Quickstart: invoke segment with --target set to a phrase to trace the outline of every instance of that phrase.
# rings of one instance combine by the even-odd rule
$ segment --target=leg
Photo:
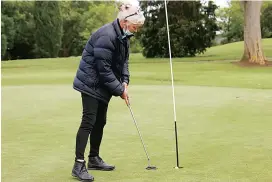
[[[104,162],[100,156],[99,157],[99,153],[100,145],[102,140],[103,134],[103,130],[106,123],[107,113],[108,105],[107,105],[103,103],[99,103],[97,116],[95,125],[91,133],[90,140],[90,151],[89,158],[88,169],[93,170],[91,169],[98,170],[110,171],[115,169],[115,166],[110,165]]]
[[[82,119],[81,124],[78,130],[76,140],[76,158],[79,159],[84,160],[84,154],[86,146],[88,141],[89,135],[91,132],[95,124],[96,120],[97,113],[98,107],[98,100],[95,99],[87,95],[83,94],[82,95],[82,104],[83,108]]]
[[[86,166],[86,164],[84,158],[84,154],[88,139],[91,132],[96,121],[96,117],[98,108],[98,101],[95,99],[91,97],[84,94],[82,94],[82,104],[83,108],[82,119],[81,124],[78,130],[76,140],[76,152],[75,150],[76,157],[74,165],[72,171],[72,175],[81,181],[82,180],[90,182],[94,181],[94,177],[88,173]]]
[[[97,122],[95,124],[90,136],[90,150],[89,157],[92,157],[99,156],[99,152],[100,146],[102,140],[103,134],[103,130],[106,123],[107,115],[107,113],[108,105],[104,104],[105,103],[100,103],[98,107],[98,111],[96,119]]]

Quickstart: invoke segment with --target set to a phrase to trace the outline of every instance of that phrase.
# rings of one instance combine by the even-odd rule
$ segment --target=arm
[[[107,88],[112,95],[117,96],[121,96],[124,91],[124,86],[118,81],[111,68],[112,60],[112,56],[115,48],[109,37],[105,36],[101,36],[96,42],[94,46],[94,55],[96,62],[96,67],[98,71],[99,77],[100,82]]]
[[[122,73],[122,82],[128,83],[127,84],[128,86],[130,79],[129,67],[129,63],[127,59],[124,64],[123,70]]]
[[[127,84],[128,86],[130,79],[129,64],[129,56],[128,54],[128,59],[125,61],[124,66],[122,72],[122,82],[128,83]],[[128,40],[128,50],[129,52],[130,43]]]

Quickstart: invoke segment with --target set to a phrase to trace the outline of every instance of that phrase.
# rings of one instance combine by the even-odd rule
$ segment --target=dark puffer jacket
[[[128,67],[129,51],[129,37],[123,36],[123,32],[120,26],[118,19],[103,26],[94,33],[92,35],[89,39],[83,51],[79,66],[73,83],[73,88],[78,91],[84,93],[100,100],[108,104],[112,96],[121,96],[124,90],[124,85],[123,87],[122,82],[129,84],[129,71]]]

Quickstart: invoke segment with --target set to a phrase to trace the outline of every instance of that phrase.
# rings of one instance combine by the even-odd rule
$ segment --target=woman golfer
[[[135,0],[120,0],[118,6],[119,10],[117,18],[112,22],[104,25],[91,35],[85,46],[73,84],[73,88],[81,93],[82,103],[82,120],[76,135],[75,160],[71,175],[81,180],[88,181],[93,181],[94,177],[88,173],[84,157],[85,150],[89,136],[90,136],[90,150],[88,158],[88,169],[103,170],[114,170],[115,166],[110,165],[104,162],[99,154],[99,150],[103,134],[103,129],[106,123],[107,117],[107,111],[109,102],[112,96],[119,96],[127,102],[128,102],[128,92],[127,88],[129,84],[130,77],[128,65],[129,57],[129,40],[131,36],[143,26],[145,19],[139,8],[139,2]]]

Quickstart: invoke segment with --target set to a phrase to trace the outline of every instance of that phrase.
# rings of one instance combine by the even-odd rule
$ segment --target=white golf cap
[[[117,4],[119,10],[117,18],[120,20],[124,20],[124,19],[129,21],[130,22],[134,24],[143,25],[145,20],[145,18],[143,14],[140,10],[139,0],[116,0],[116,4]]]

